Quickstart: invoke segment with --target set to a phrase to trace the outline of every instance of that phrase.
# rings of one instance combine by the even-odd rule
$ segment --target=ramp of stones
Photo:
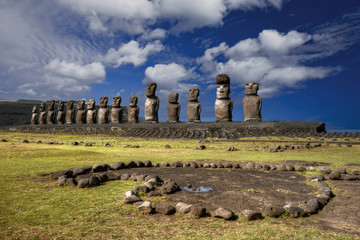
[[[245,209],[260,210],[265,206],[277,206],[281,207],[287,204],[298,204],[307,200],[315,196],[318,189],[306,184],[306,177],[294,172],[272,171],[262,171],[242,169],[203,169],[183,168],[138,168],[115,170],[119,174],[131,174],[136,173],[144,175],[158,175],[162,180],[172,179],[181,187],[189,186],[193,188],[204,187],[212,187],[212,191],[199,193],[182,190],[168,196],[171,198],[167,201],[171,203],[184,202],[190,204],[200,203],[209,210],[212,211],[221,206],[231,209],[235,212],[239,212]],[[85,179],[89,174],[78,176]]]

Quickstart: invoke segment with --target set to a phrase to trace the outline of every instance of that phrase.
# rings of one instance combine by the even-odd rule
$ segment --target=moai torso
[[[178,97],[179,97],[178,93],[172,92],[174,93],[170,93],[168,97],[168,102],[169,102],[167,106],[167,121],[170,122],[179,122],[180,108],[181,108],[179,103],[178,102]]]
[[[246,86],[245,91],[246,95],[243,99],[244,120],[245,121],[261,121],[262,119],[261,113],[262,103],[262,98],[256,94],[259,88],[259,84],[255,82],[248,82]]]
[[[45,107],[45,103],[43,102],[42,101],[39,107],[39,124],[46,124],[46,116]]]
[[[158,115],[159,101],[158,97],[155,96],[156,87],[157,87],[156,83],[152,82],[150,82],[147,87],[146,91],[146,95],[147,97],[145,103],[145,121],[148,122],[153,123],[157,123],[158,121]]]
[[[199,101],[198,102],[198,98],[200,90],[197,88],[192,88],[190,89],[189,90],[189,99],[188,97],[189,102],[187,106],[188,120],[188,122],[200,122],[201,105]]]
[[[76,121],[77,124],[84,124],[85,122],[86,111],[85,110],[85,102],[84,100],[80,100],[77,104]]]
[[[88,124],[95,124],[96,122],[96,114],[95,101],[94,99],[90,99],[87,105],[86,122]]]
[[[217,98],[215,102],[215,111],[216,121],[232,121],[232,116],[233,102],[231,98],[229,98],[230,90],[230,79],[228,75],[224,74],[218,74],[216,78],[217,86]]]
[[[98,123],[100,124],[104,124],[108,123],[108,121],[109,109],[107,107],[108,97],[101,97],[100,99],[100,103],[98,113]]]
[[[136,96],[132,96],[130,99],[129,103],[128,114],[128,122],[131,123],[138,123],[139,121],[138,117],[139,115],[139,107],[137,106],[138,98]]]
[[[121,101],[121,97],[120,96],[117,96],[113,97],[112,109],[111,110],[111,123],[121,123],[122,121],[122,109],[120,105]]]
[[[65,122],[65,118],[64,103],[61,101],[59,101],[58,107],[57,120],[58,124],[63,124]]]
[[[75,111],[73,108],[73,100],[69,100],[67,103],[66,118],[66,123],[69,124],[70,124],[74,123]]]
[[[35,105],[32,110],[31,124],[34,125],[38,123],[38,117],[37,108]]]
[[[48,107],[47,119],[47,123],[50,124],[54,124],[55,122],[55,100],[50,100]]]

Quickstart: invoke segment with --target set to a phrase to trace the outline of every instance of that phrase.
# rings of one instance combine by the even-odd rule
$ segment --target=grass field
[[[331,142],[329,146],[310,149],[288,150],[276,153],[271,153],[263,147],[280,144],[268,141],[295,141],[294,139],[280,138],[248,138],[249,142],[228,141],[220,139],[188,140],[124,138],[100,135],[40,134],[12,133],[0,133],[0,139],[6,139],[8,142],[0,142],[0,239],[7,239],[359,239],[356,235],[320,230],[308,224],[310,218],[291,219],[285,218],[276,219],[268,218],[258,221],[248,222],[240,218],[235,221],[225,221],[213,218],[204,218],[198,219],[186,215],[164,216],[156,215],[150,216],[139,213],[134,207],[124,204],[123,194],[138,183],[130,181],[113,181],[95,188],[83,189],[57,186],[57,182],[47,181],[37,176],[39,174],[102,163],[112,164],[121,161],[150,160],[154,163],[181,161],[204,160],[204,162],[230,161],[243,162],[252,161],[258,163],[280,163],[285,160],[318,161],[332,164],[330,168],[335,169],[360,160],[360,146],[340,147],[333,143],[331,139],[317,139],[323,142]],[[139,145],[139,148],[124,148],[127,144]],[[238,151],[225,151],[230,146],[236,147]],[[195,150],[202,144],[206,145],[206,150]],[[82,142],[77,146],[70,145],[72,141]],[[84,143],[92,142],[93,147],[86,147]],[[163,148],[166,144],[171,145],[170,149]],[[345,167],[351,170],[360,167]],[[108,141],[111,147],[104,147]],[[297,139],[302,142],[308,139]],[[347,141],[345,138],[336,141]],[[256,143],[251,140],[262,140]],[[26,139],[30,143],[22,143]],[[36,144],[39,140],[43,144]]]

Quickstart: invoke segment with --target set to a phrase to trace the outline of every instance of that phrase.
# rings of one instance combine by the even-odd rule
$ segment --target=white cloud
[[[167,33],[167,31],[163,29],[159,28],[157,28],[153,30],[149,29],[146,31],[144,33],[141,37],[142,39],[146,40],[150,40],[159,39],[157,40],[164,39],[166,37]]]
[[[159,41],[155,41],[151,43],[148,43],[145,47],[141,48],[139,42],[132,40],[126,44],[121,45],[116,51],[114,48],[109,49],[105,56],[103,58],[104,63],[112,65],[115,68],[125,64],[133,64],[135,67],[143,64],[146,62],[149,55],[155,53],[159,52],[163,49],[163,45]]]
[[[195,84],[189,84],[184,82],[188,80],[192,80],[198,76],[194,73],[194,69],[187,69],[183,66],[179,64],[175,63],[168,64],[157,64],[153,67],[148,67],[145,71],[145,78],[142,83],[152,82],[157,82],[159,89],[168,93],[174,91],[179,93],[183,93],[188,92],[189,88],[198,86]]]
[[[123,31],[133,34],[140,34],[145,32],[148,27],[153,25],[160,21],[167,21],[171,24],[170,31],[176,34],[182,32],[191,31],[195,29],[207,26],[212,27],[221,26],[224,17],[232,10],[249,10],[255,8],[261,8],[274,7],[281,10],[283,0],[189,0],[155,0],[151,1],[145,0],[79,0],[75,1],[69,0],[58,0],[58,3],[66,7],[83,16],[93,15],[95,11],[104,26],[112,31]],[[98,30],[99,23],[94,24],[94,19],[88,18],[90,29]]]
[[[279,93],[283,88],[297,88],[302,82],[313,79],[322,79],[339,70],[339,68],[323,67],[310,67],[303,64],[315,57],[314,52],[308,53],[304,51],[305,47],[314,43],[311,41],[312,35],[295,31],[291,31],[286,34],[280,33],[276,30],[264,30],[259,33],[259,38],[254,38],[242,40],[230,47],[224,42],[218,46],[205,50],[204,55],[196,60],[200,66],[200,70],[210,77],[212,77],[218,73],[227,73],[231,78],[231,83],[237,86],[244,87],[247,82],[252,81],[256,81],[260,83],[261,93],[263,97],[272,97]],[[218,61],[216,57],[225,57],[225,61]]]

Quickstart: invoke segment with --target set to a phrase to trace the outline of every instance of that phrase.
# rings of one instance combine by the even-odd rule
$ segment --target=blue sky
[[[147,82],[154,81],[158,83],[157,95],[160,99],[159,120],[166,121],[167,95],[174,91],[180,93],[181,121],[187,121],[186,111],[188,88],[199,87],[202,106],[202,121],[214,121],[215,77],[217,73],[227,73],[231,79],[231,97],[234,102],[233,121],[243,121],[242,99],[246,82],[255,81],[260,83],[259,95],[263,97],[263,120],[274,121],[281,120],[322,121],[327,123],[327,129],[360,129],[359,65],[360,61],[360,4],[358,0],[155,0],[18,0],[0,0],[0,98],[15,100],[20,98],[44,100],[95,99],[98,103],[101,96],[122,96],[122,106],[128,106],[129,97],[134,95],[139,97],[140,116],[144,116],[145,89]]]

